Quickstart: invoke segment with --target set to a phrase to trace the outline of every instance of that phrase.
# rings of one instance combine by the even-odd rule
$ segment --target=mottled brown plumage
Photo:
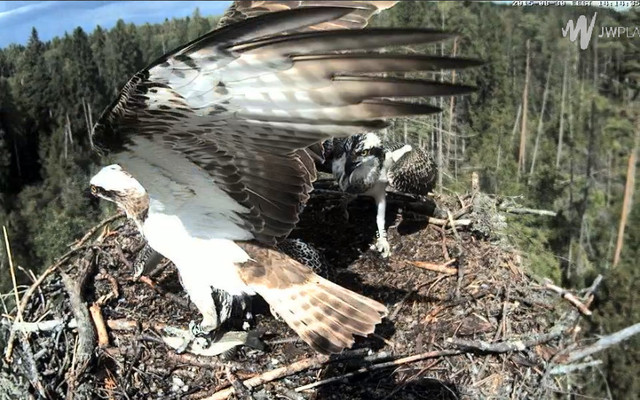
[[[252,260],[239,266],[241,278],[268,302],[278,315],[316,351],[327,354],[340,352],[344,348],[351,347],[354,342],[354,335],[365,336],[374,332],[375,327],[388,312],[385,306],[373,300],[342,287],[316,274],[309,268],[285,254],[274,249],[257,243],[237,243],[248,253]]]

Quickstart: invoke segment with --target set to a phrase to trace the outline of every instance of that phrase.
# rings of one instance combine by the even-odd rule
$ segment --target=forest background
[[[449,194],[468,189],[472,171],[481,177],[481,190],[530,208],[554,210],[557,217],[517,216],[509,218],[509,237],[520,250],[527,265],[538,275],[545,276],[566,287],[586,287],[598,273],[605,277],[589,327],[596,334],[608,334],[640,320],[640,308],[633,305],[640,292],[640,209],[634,196],[640,129],[640,33],[632,36],[634,27],[640,31],[640,6],[622,11],[591,7],[514,7],[486,2],[404,2],[374,18],[373,26],[418,27],[440,28],[460,33],[460,38],[430,47],[433,53],[478,58],[488,62],[481,68],[437,75],[438,79],[468,83],[479,87],[475,95],[435,101],[444,112],[430,117],[394,120],[384,135],[428,148],[440,165],[438,193]],[[100,218],[114,211],[112,207],[85,196],[89,177],[99,168],[88,139],[91,125],[131,75],[162,54],[215,28],[219,15],[204,16],[196,9],[191,17],[167,19],[163,24],[132,25],[121,20],[111,29],[95,28],[91,33],[78,29],[43,43],[35,26],[27,45],[13,44],[0,49],[0,225],[7,227],[21,283],[29,281],[24,271],[43,269]],[[587,383],[589,396],[631,398],[640,392],[640,338],[636,337],[605,353],[603,367],[575,378]],[[598,12],[591,41],[585,50],[561,34],[568,20],[584,15],[589,19]],[[11,289],[6,249],[0,245],[0,294]],[[630,29],[621,37],[598,37],[602,27],[621,27]]]

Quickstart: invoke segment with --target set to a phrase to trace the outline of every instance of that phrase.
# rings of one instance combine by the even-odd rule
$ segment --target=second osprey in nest
[[[302,339],[320,353],[336,353],[353,345],[354,335],[367,336],[388,312],[383,304],[328,281],[274,247],[294,229],[316,177],[314,162],[321,158],[323,141],[331,137],[344,137],[385,127],[385,118],[439,112],[433,106],[401,99],[431,96],[448,96],[468,93],[474,88],[435,81],[392,78],[385,73],[448,69],[477,65],[476,61],[418,54],[410,55],[376,51],[384,47],[431,43],[452,37],[448,33],[425,29],[364,29],[371,16],[396,2],[262,2],[240,1],[225,16],[223,26],[164,55],[134,75],[95,125],[93,140],[96,150],[111,163],[90,179],[92,193],[117,204],[133,220],[152,248],[175,263],[184,288],[203,316],[200,328],[207,333],[217,328],[219,323],[211,293],[212,287],[239,296],[259,294]]]
[[[414,147],[408,144],[384,143],[380,136],[372,131],[344,138],[334,138],[324,142],[324,160],[316,167],[320,170],[333,174],[341,190],[349,195],[344,205],[358,195],[368,196],[374,199],[377,209],[376,221],[377,227],[377,238],[371,249],[377,249],[383,257],[388,257],[391,252],[385,229],[386,197],[387,188],[400,192],[416,195],[427,195],[434,187],[437,174],[437,165],[425,149]]]

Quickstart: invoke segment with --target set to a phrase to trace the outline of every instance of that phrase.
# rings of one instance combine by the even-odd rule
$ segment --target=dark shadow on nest
[[[461,394],[454,384],[431,378],[418,376],[423,371],[417,367],[409,367],[409,370],[402,371],[403,379],[397,376],[388,368],[349,378],[347,382],[337,382],[333,384],[328,384],[319,388],[314,398],[320,400],[326,400],[347,398],[352,399],[423,399],[458,400]],[[347,373],[358,368],[339,367],[329,366],[324,378]]]
[[[300,216],[300,220],[290,237],[300,239],[314,246],[324,254],[331,268],[337,271],[345,269],[356,260],[366,256],[377,257],[379,264],[387,262],[374,250],[370,250],[371,244],[375,242],[377,231],[376,219],[377,207],[373,199],[365,196],[360,196],[349,202],[346,208],[342,204],[344,197],[337,193],[333,195],[321,194],[312,195]],[[433,200],[420,196],[415,196],[398,193],[388,193],[385,220],[385,230],[395,225],[400,216],[399,223],[395,227],[401,236],[412,234],[424,229],[428,226],[429,216],[443,217]]]

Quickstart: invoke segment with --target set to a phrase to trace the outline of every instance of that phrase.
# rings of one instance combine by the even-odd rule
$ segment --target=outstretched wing
[[[340,20],[364,7],[356,5],[349,7],[305,7],[267,13],[217,29],[163,56],[138,73],[125,85],[117,99],[104,111],[94,130],[94,143],[99,151],[109,152],[117,158],[139,163],[135,171],[130,170],[153,197],[167,205],[180,203],[171,211],[180,218],[187,229],[197,226],[191,234],[240,240],[256,239],[271,245],[288,235],[297,222],[301,206],[308,198],[316,174],[311,152],[305,150],[332,136],[344,136],[384,127],[386,118],[433,113],[441,110],[425,104],[399,101],[403,98],[458,95],[472,92],[472,87],[427,80],[409,80],[387,77],[382,73],[468,67],[480,64],[476,60],[373,52],[380,47],[429,43],[451,38],[451,34],[427,29],[387,29],[308,31],[309,27]]]
[[[278,1],[247,1],[239,0],[232,3],[218,23],[218,28],[235,23],[267,13],[296,9],[306,7],[351,7],[351,12],[330,21],[325,21],[299,28],[297,32],[308,31],[322,31],[340,29],[361,29],[367,26],[371,18],[375,15],[386,9],[393,7],[399,1]]]

